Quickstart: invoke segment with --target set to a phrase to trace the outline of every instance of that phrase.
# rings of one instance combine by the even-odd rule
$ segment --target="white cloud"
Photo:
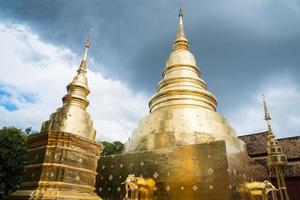
[[[21,128],[25,128],[31,126],[36,130],[40,129],[41,123],[49,118],[50,114],[62,105],[61,99],[66,92],[65,86],[72,80],[80,63],[81,55],[76,55],[66,48],[57,46],[40,40],[28,27],[21,25],[10,25],[0,22],[0,110],[0,126],[8,126],[13,125]],[[298,86],[288,74],[282,74],[279,76],[271,76],[263,82],[255,84],[261,86],[242,106],[225,114],[238,133],[243,134],[247,134],[267,130],[263,117],[263,109],[261,101],[261,94],[266,95],[272,117],[273,128],[277,136],[282,137],[297,135],[300,133],[300,91]],[[96,137],[106,140],[120,140],[124,141],[130,136],[133,129],[137,126],[139,121],[147,112],[147,107],[148,95],[133,91],[121,81],[106,78],[99,72],[89,70],[88,75],[91,92],[89,96],[90,104],[88,110],[91,114],[96,129],[98,133]],[[8,111],[3,105],[8,102],[14,104],[18,109],[14,111]],[[87,65],[91,66],[94,65],[103,68],[99,63],[94,63],[92,58]],[[1,90],[9,94],[8,96],[1,95]]]
[[[21,128],[25,128],[31,126],[36,130],[40,129],[41,123],[49,118],[50,114],[62,105],[61,99],[66,92],[65,87],[73,78],[80,63],[81,56],[76,55],[69,49],[51,44],[40,40],[38,36],[31,31],[28,27],[18,24],[11,25],[6,23],[0,22],[0,82],[1,90],[10,95],[0,96],[0,126],[8,126],[13,125]],[[146,114],[147,110],[146,105],[147,99],[147,95],[133,91],[121,81],[104,78],[101,73],[89,70],[88,76],[91,93],[88,97],[90,101],[90,105],[88,109],[91,115],[98,133],[97,137],[101,139],[110,140],[120,140],[124,141],[128,138],[140,119]],[[13,103],[18,109],[14,111],[8,111],[2,104],[6,102]],[[93,63],[92,58],[88,65],[92,65],[101,66],[97,63]]]
[[[244,102],[242,106],[226,114],[232,126],[236,129],[239,134],[248,134],[268,130],[264,118],[264,113],[262,101],[262,94],[265,94],[267,102],[272,119],[272,126],[275,133],[278,138],[300,135],[300,109],[299,105],[300,99],[300,91],[299,87],[293,79],[291,75],[284,73],[276,75],[271,75],[262,82],[255,84],[261,86],[248,100],[247,102]]]

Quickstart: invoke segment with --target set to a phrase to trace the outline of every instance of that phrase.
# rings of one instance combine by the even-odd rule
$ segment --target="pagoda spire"
[[[275,137],[272,130],[271,123],[271,117],[269,112],[268,109],[265,98],[265,95],[263,95],[263,103],[264,107],[265,121],[267,122],[268,130],[268,139],[274,139]]]
[[[273,133],[271,125],[271,118],[266,102],[264,94],[263,97],[263,103],[264,107],[265,119],[267,123],[268,128],[267,139],[268,139],[267,150],[268,157],[267,158],[267,164],[269,168],[273,169],[277,180],[277,186],[279,191],[280,197],[281,200],[289,200],[289,197],[287,192],[287,188],[284,177],[284,169],[287,165],[287,159],[285,154],[283,153],[282,148],[279,144],[277,140],[276,141],[275,136]]]
[[[62,100],[64,104],[51,114],[49,120],[43,122],[40,133],[34,134],[28,137],[28,148],[29,158],[23,183],[20,189],[13,193],[11,199],[79,199],[102,200],[95,192],[95,186],[97,170],[97,163],[103,148],[101,144],[96,142],[96,131],[93,127],[93,122],[90,117],[90,115],[86,110],[89,102],[86,98],[90,91],[87,84],[87,67],[86,63],[88,51],[90,44],[90,32],[86,39],[84,54],[81,63],[73,80],[67,87],[67,93]]]
[[[182,8],[180,8],[179,13],[179,17],[178,28],[177,35],[177,39],[180,38],[185,38],[184,28],[183,23],[183,12]]]
[[[87,58],[87,53],[90,46],[90,38],[92,36],[90,36],[92,28],[88,33],[86,42],[85,47],[85,52],[83,58],[83,60],[86,60]]]
[[[90,46],[91,32],[92,28],[88,33],[85,45],[85,49],[81,64],[79,70],[87,71],[86,70],[86,63],[88,52],[88,48],[89,50]]]
[[[189,49],[189,43],[186,37],[185,37],[183,21],[183,12],[182,8],[180,8],[179,13],[179,19],[178,23],[177,34],[176,38],[174,42],[173,48],[174,50],[181,49]]]
[[[90,41],[91,37],[90,34],[91,30],[89,32],[86,39],[85,48],[82,60],[79,69],[77,70],[77,74],[73,79],[73,81],[67,86],[67,90],[68,92],[63,98],[63,100],[64,106],[73,105],[79,106],[83,108],[84,109],[86,109],[89,104],[89,102],[86,97],[90,92],[89,88],[87,84],[87,79],[86,75],[87,71],[87,60],[88,50],[90,47]]]
[[[84,52],[81,63],[77,72],[71,83],[68,84],[67,89],[67,94],[62,98],[63,106],[57,109],[57,111],[51,115],[49,120],[44,122],[41,129],[41,132],[49,131],[58,132],[63,132],[74,133],[81,136],[94,140],[96,135],[96,131],[93,127],[93,123],[88,112],[86,110],[89,104],[87,97],[90,92],[88,85],[88,80],[86,75],[87,71],[87,60],[88,50],[90,47],[90,39],[91,37],[89,32],[86,40]]]
[[[194,55],[190,52],[189,47],[189,42],[185,36],[183,22],[183,10],[180,8],[178,16],[179,18],[176,37],[173,44],[173,49],[167,60],[165,67],[162,73],[163,79],[159,82],[156,93],[150,100],[149,104],[150,112],[153,112],[160,109],[175,107],[199,107],[211,110],[216,111],[217,103],[215,96],[207,90],[207,86],[205,82],[200,78],[200,70],[197,66],[196,61]]]

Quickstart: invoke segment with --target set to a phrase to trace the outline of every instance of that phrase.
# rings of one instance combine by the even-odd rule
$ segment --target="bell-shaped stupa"
[[[87,84],[88,80],[86,76],[87,70],[87,55],[90,44],[90,34],[88,34],[84,55],[79,68],[73,80],[67,87],[67,93],[63,98],[63,106],[59,108],[51,115],[49,120],[45,121],[42,125],[40,133],[32,134],[27,138],[28,158],[27,164],[25,168],[26,172],[22,178],[22,182],[21,187],[10,196],[9,199],[16,200],[35,200],[39,199],[74,200],[102,200],[95,192],[95,182],[97,165],[103,146],[95,141],[95,136],[96,132],[89,114],[86,109],[90,102],[86,98],[90,91]]]
[[[251,182],[264,180],[267,175],[266,170],[248,156],[242,141],[237,138],[235,132],[229,125],[225,118],[216,112],[217,102],[215,96],[207,90],[206,84],[200,77],[200,72],[193,55],[189,50],[189,43],[184,34],[182,9],[180,10],[177,36],[174,43],[173,48],[162,74],[163,78],[159,83],[156,94],[152,97],[149,103],[150,112],[141,122],[126,145],[126,152],[120,155],[106,156],[100,158],[98,171],[99,175],[96,180],[96,189],[103,199],[122,199],[127,191],[120,192],[121,184],[132,179],[132,177],[138,177],[145,186],[145,192],[141,190],[140,199],[173,199],[187,199],[191,200],[202,199],[228,200],[239,199],[252,199],[251,192]]]
[[[174,42],[173,49],[167,61],[162,74],[163,79],[159,82],[156,93],[149,102],[150,114],[145,117],[140,123],[138,127],[133,133],[131,138],[126,145],[126,151],[129,152],[162,148],[208,142],[219,140],[224,140],[234,144],[240,148],[243,144],[236,141],[236,136],[235,132],[229,125],[226,119],[216,111],[217,105],[217,101],[215,96],[207,90],[207,85],[200,77],[200,70],[197,66],[195,59],[189,48],[189,42],[185,36],[183,24],[183,13],[180,8],[177,36]]]
[[[67,94],[62,98],[63,106],[57,109],[56,112],[51,115],[49,120],[44,122],[41,128],[41,132],[51,131],[56,132],[63,132],[72,133],[88,139],[95,140],[96,131],[93,127],[93,122],[90,118],[90,114],[86,110],[89,104],[87,96],[90,92],[88,85],[88,81],[86,75],[87,71],[87,67],[86,63],[88,50],[90,46],[90,35],[88,35],[87,40],[85,46],[85,51],[79,68],[73,80],[67,87]]]

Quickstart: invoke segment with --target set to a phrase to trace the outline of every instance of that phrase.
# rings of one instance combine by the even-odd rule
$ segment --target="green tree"
[[[124,144],[118,141],[114,141],[116,142],[113,142],[113,144],[115,147],[116,154],[117,153],[122,153],[124,149]]]
[[[123,143],[122,143],[118,141],[116,141],[112,143],[106,141],[102,141],[100,142],[104,145],[104,149],[101,155],[106,156],[104,155],[108,155],[121,154],[123,152],[124,148],[124,147]]]
[[[21,182],[21,177],[24,173],[24,169],[27,159],[27,147],[26,149],[27,141],[27,135],[19,129],[12,127],[6,128],[8,127],[4,127],[0,129],[0,199],[4,199],[7,195],[15,190],[20,186]]]

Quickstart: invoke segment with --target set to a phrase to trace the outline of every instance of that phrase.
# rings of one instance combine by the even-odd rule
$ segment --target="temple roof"
[[[268,140],[267,135],[268,131],[263,131],[265,132],[260,132],[246,135],[238,136],[239,139],[243,140],[246,144],[248,152],[249,155],[254,157],[259,156],[267,156],[267,142]],[[282,138],[277,139],[278,142],[281,146],[288,160],[292,159],[296,159],[300,160],[300,136],[296,136],[292,137]]]

